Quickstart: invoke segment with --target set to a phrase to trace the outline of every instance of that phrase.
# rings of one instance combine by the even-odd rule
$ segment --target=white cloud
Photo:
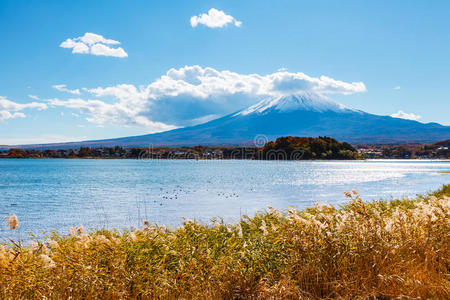
[[[68,89],[66,85],[64,84],[60,84],[58,85],[53,85],[52,87],[57,90],[61,92],[64,92],[77,95],[81,95],[81,93],[79,89],[76,89],[72,90]]]
[[[28,109],[34,109],[43,110],[47,109],[47,105],[44,103],[34,102],[23,104],[14,102],[10,100],[3,96],[0,96],[0,122],[9,119],[20,118],[24,118],[27,116],[20,111]]]
[[[272,84],[272,89],[274,93],[289,94],[301,91],[307,91],[324,94],[342,94],[346,95],[366,91],[365,83],[359,82],[348,83],[343,81],[336,80],[326,76],[321,76],[318,78],[311,77],[303,73],[291,73],[284,71],[272,74],[268,76]]]
[[[349,94],[367,91],[363,82],[355,82],[349,83],[342,81],[335,80],[325,76],[320,76],[319,78],[311,77],[303,73],[276,72],[268,75],[250,74],[240,74],[226,70],[219,71],[209,67],[205,68],[195,65],[176,69],[172,68],[165,74],[145,88],[149,98],[157,98],[167,96],[177,96],[185,94],[195,97],[206,98],[213,96],[236,94],[242,93],[254,96],[263,95],[270,95],[291,94],[302,91],[307,91],[325,94]]]
[[[40,100],[40,98],[38,96],[29,94],[28,97],[34,100]]]
[[[72,49],[72,53],[85,54],[99,55],[104,56],[109,56],[123,58],[128,56],[124,49],[120,47],[115,48],[107,45],[118,45],[121,43],[115,40],[107,39],[100,35],[92,33],[85,33],[83,36],[74,38],[69,38],[60,44],[60,47],[65,48]]]
[[[113,40],[104,38],[103,36],[97,34],[91,33],[85,33],[85,35],[79,38],[80,41],[88,45],[93,45],[99,43],[114,45],[118,45],[121,43],[120,42]]]
[[[420,117],[422,116],[417,115],[413,113],[406,113],[401,110],[399,110],[399,111],[390,115],[391,117],[405,119],[409,120],[413,120],[417,121],[422,118]]]
[[[0,121],[3,121],[9,119],[20,118],[24,118],[26,117],[25,114],[18,112],[11,113],[11,112],[4,110],[0,110]]]
[[[208,27],[213,28],[218,28],[223,27],[231,23],[237,27],[240,27],[242,24],[242,22],[237,20],[231,15],[227,15],[224,11],[218,10],[212,7],[207,14],[204,13],[197,16],[192,16],[190,19],[190,23],[192,27],[196,27],[198,24],[202,24]]]
[[[19,111],[23,110],[27,108],[35,108],[41,110],[47,109],[47,105],[44,103],[34,102],[23,104],[17,103],[7,99],[6,97],[2,96],[0,96],[0,109],[12,111]]]
[[[118,102],[111,104],[98,100],[87,100],[76,98],[66,100],[54,99],[48,100],[50,105],[58,107],[64,107],[78,110],[81,112],[90,115],[85,119],[90,122],[101,125],[106,123],[115,124],[126,126],[140,126],[148,128],[151,131],[164,131],[176,128],[177,127],[158,122],[151,121],[145,116],[140,114],[142,110],[126,103],[122,103]]]
[[[400,86],[396,86],[392,89],[396,90],[400,90],[402,88]]]
[[[121,57],[126,57],[128,56],[126,52],[121,48],[112,48],[99,43],[92,45],[91,49],[91,53],[94,55],[106,56]]]
[[[65,100],[57,99],[49,99],[50,105],[75,109],[87,115],[87,121],[98,124],[106,124],[110,123],[128,126],[142,126],[153,132],[171,129],[176,127],[196,124],[253,105],[264,97],[287,94],[292,94],[304,91],[322,94],[349,94],[367,91],[365,85],[361,82],[346,82],[333,79],[326,76],[312,77],[302,73],[291,73],[284,71],[265,75],[253,74],[240,74],[226,70],[220,71],[213,68],[203,68],[199,66],[187,66],[177,69],[171,69],[164,75],[145,86],[136,87],[130,84],[121,84],[109,87],[83,88],[85,92],[98,99],[87,100],[79,98]],[[109,98],[104,101],[97,98]]]
[[[60,44],[60,47],[65,48],[72,48],[72,53],[84,54],[88,54],[89,52],[89,47],[85,44],[81,42],[77,42],[74,40],[69,38],[67,40]]]

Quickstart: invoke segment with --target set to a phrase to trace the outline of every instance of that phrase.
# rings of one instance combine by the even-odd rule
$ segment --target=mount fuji
[[[372,114],[347,107],[321,95],[310,93],[298,93],[293,95],[269,97],[252,106],[242,110],[202,124],[159,133],[138,136],[113,139],[70,143],[24,146],[22,148],[73,148],[83,146],[97,147],[102,146],[146,147],[151,146],[233,145],[252,145],[255,137],[263,135],[268,140],[273,140],[281,136],[306,136],[311,137],[328,136],[354,144],[363,143],[428,143],[446,139],[450,139],[450,126],[445,126],[435,123],[423,123],[416,121]]]

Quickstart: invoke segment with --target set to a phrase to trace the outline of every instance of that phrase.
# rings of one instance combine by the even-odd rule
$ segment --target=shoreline
[[[370,161],[420,161],[443,162],[450,162],[450,158],[376,158],[354,159],[310,159],[288,160],[279,160],[257,159],[233,158],[224,158],[220,159],[216,158],[201,158],[197,159],[193,158],[142,158],[100,157],[78,157],[68,158],[46,157],[28,157],[24,158],[10,157],[0,157],[0,160],[140,160],[147,161],[170,160],[176,160],[199,161],[281,161],[285,162],[294,161],[326,161],[347,162]]]

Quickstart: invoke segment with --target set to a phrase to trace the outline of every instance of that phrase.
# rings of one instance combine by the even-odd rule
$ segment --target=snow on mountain
[[[241,115],[243,116],[251,114],[264,114],[274,110],[281,112],[290,112],[298,110],[321,112],[331,111],[335,112],[356,111],[332,100],[325,96],[312,93],[306,92],[304,93],[298,93],[293,95],[270,97],[263,100],[254,105],[235,114],[235,116]]]

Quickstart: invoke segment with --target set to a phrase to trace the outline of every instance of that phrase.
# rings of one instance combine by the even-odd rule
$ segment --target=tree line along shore
[[[343,159],[347,160],[373,158],[418,159],[450,159],[450,140],[424,145],[419,144],[363,145],[351,145],[345,142],[340,142],[332,138],[326,137],[311,138],[305,137],[293,137],[289,136],[279,138],[260,147],[250,146],[220,147],[203,146],[183,147],[131,147],[127,148],[119,147],[83,147],[76,149],[47,150],[13,148],[6,150],[0,151],[0,158],[101,158],[106,159],[110,158],[139,159],[246,159],[281,160]]]

